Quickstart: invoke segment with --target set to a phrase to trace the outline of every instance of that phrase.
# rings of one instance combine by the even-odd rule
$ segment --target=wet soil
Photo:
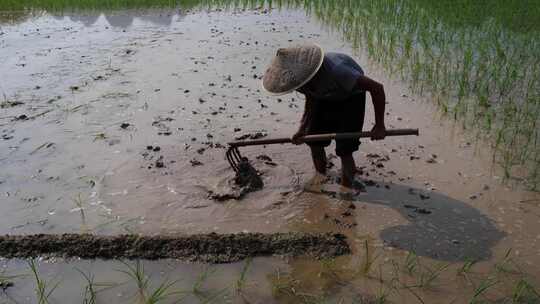
[[[540,285],[540,196],[503,182],[504,172],[492,163],[490,147],[440,115],[430,96],[418,97],[397,75],[389,75],[314,18],[299,10],[204,11],[145,14],[138,12],[93,13],[56,16],[45,13],[13,25],[3,25],[0,40],[0,76],[0,100],[0,234],[70,233],[163,235],[253,232],[268,233],[306,232],[311,233],[344,233],[353,253],[336,259],[339,269],[358,269],[357,261],[363,259],[366,241],[378,257],[384,275],[392,272],[392,262],[401,263],[412,252],[425,264],[447,262],[453,265],[438,277],[437,291],[418,290],[425,303],[439,303],[442,297],[457,303],[468,303],[474,291],[454,275],[463,262],[475,259],[474,274],[488,275],[512,248],[512,256],[532,277],[529,281]],[[288,137],[295,132],[303,110],[303,96],[297,94],[275,97],[262,92],[259,78],[278,47],[304,41],[316,42],[328,50],[352,54],[369,76],[384,84],[388,103],[385,123],[388,128],[420,128],[421,137],[396,137],[374,142],[364,139],[355,157],[359,168],[357,177],[366,190],[349,197],[342,195],[336,178],[314,184],[309,148],[304,145],[273,145],[242,148],[242,154],[251,160],[265,186],[236,200],[233,196],[217,203],[207,193],[230,193],[236,176],[228,165],[223,144],[239,138]],[[299,303],[291,294],[287,300],[275,300],[267,281],[277,267],[288,273],[294,282],[302,282],[294,289],[310,294],[316,291],[348,297],[348,292],[377,294],[382,288],[378,279],[340,280],[319,274],[320,263],[309,259],[259,259],[248,277],[256,283],[256,303]],[[186,284],[196,281],[201,270],[188,263],[171,262],[171,272],[183,276],[190,274]],[[69,283],[81,273],[71,270],[74,262],[59,262],[40,265],[54,273],[65,273]],[[96,276],[123,282],[109,270],[123,266],[114,261],[94,262]],[[35,289],[30,279],[15,280],[15,286],[8,289],[25,299]],[[58,288],[64,302],[80,303],[79,285]],[[216,280],[224,285],[242,270],[240,265],[225,264],[226,275]],[[411,293],[391,294],[395,303],[419,303]],[[26,273],[26,263],[7,258],[1,262],[14,267],[16,273]],[[329,155],[329,176],[339,176],[339,160]],[[374,116],[368,99],[364,129],[370,129]],[[147,271],[156,270],[167,261],[157,260],[147,264]],[[117,304],[116,289],[104,299]],[[334,153],[333,144],[326,152]],[[414,277],[407,284],[416,285]]]
[[[248,193],[260,190],[264,187],[264,183],[261,177],[261,173],[256,170],[251,164],[248,159],[245,158],[237,164],[238,171],[235,174],[234,180],[234,185],[232,185],[230,190],[225,190],[225,192],[217,193],[212,192],[214,191],[209,191],[209,195],[211,199],[222,202],[232,199],[239,200],[245,197]]]
[[[257,233],[244,233],[224,235],[213,233],[204,235],[182,236],[177,237],[169,236],[148,236],[130,235],[102,236],[87,234],[66,234],[58,235],[44,234],[0,237],[0,256],[7,258],[31,258],[43,256],[68,258],[75,257],[87,259],[146,259],[150,260],[171,258],[184,261],[211,263],[233,263],[250,257],[267,256],[288,256],[292,257],[305,256],[317,259],[332,258],[350,253],[350,249],[346,241],[346,237],[341,234],[322,234],[294,233],[265,234]]]

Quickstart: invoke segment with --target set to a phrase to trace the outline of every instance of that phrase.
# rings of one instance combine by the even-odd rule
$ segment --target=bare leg
[[[342,169],[342,173],[341,184],[343,187],[352,188],[355,172],[357,171],[354,159],[352,155],[353,154],[349,154],[341,157]]]
[[[318,173],[322,174],[326,174],[326,170],[327,160],[325,151],[323,147],[314,146],[310,146],[313,163],[315,168]]]

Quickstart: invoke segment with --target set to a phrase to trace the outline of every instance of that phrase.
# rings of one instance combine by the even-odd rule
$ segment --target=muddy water
[[[253,11],[225,12],[125,12],[95,15],[57,16],[46,14],[16,23],[2,25],[0,39],[0,86],[4,108],[0,108],[0,190],[2,208],[0,232],[6,234],[85,232],[100,234],[139,233],[147,235],[246,232],[345,232],[355,253],[328,264],[304,259],[254,259],[248,272],[249,283],[243,296],[229,291],[218,296],[233,302],[269,302],[298,303],[306,294],[351,299],[388,291],[390,299],[398,303],[417,302],[417,298],[405,289],[391,289],[394,262],[402,264],[408,252],[415,252],[425,265],[452,262],[451,269],[440,274],[437,287],[417,290],[426,303],[435,303],[442,293],[449,302],[468,302],[478,282],[456,279],[456,269],[469,258],[479,261],[473,270],[480,276],[489,274],[511,248],[513,260],[534,284],[540,271],[539,196],[501,182],[502,173],[492,165],[489,148],[440,115],[427,97],[416,97],[396,75],[385,74],[336,35],[300,11]],[[208,194],[228,192],[233,174],[224,157],[226,143],[244,134],[262,132],[271,137],[290,136],[295,130],[303,108],[303,96],[294,93],[280,98],[267,96],[260,88],[260,76],[278,46],[314,40],[327,49],[354,54],[369,75],[385,84],[388,99],[387,128],[421,128],[421,137],[390,138],[377,144],[365,139],[356,158],[366,185],[366,192],[353,196],[342,195],[334,181],[339,171],[339,159],[334,159],[329,182],[316,184],[307,147],[287,145],[240,148],[262,173],[265,188],[238,201],[214,202]],[[53,260],[38,264],[48,279],[63,281],[51,298],[80,301],[84,282],[76,268],[92,271],[97,280],[121,284],[100,293],[100,299],[132,303],[137,291],[125,275],[115,270],[126,266],[117,262]],[[167,261],[143,263],[157,284],[164,278],[182,278],[181,289],[191,288],[206,266]],[[207,298],[239,278],[243,263],[219,267],[204,284]],[[29,277],[17,280],[4,298],[33,303],[33,283]],[[362,267],[366,245],[380,264],[368,277],[350,275]],[[29,273],[25,261],[5,260],[6,273]],[[500,283],[488,298],[497,299],[507,294],[513,283]],[[372,125],[373,115],[369,106],[365,130]],[[263,154],[271,157],[275,167],[256,157]],[[190,295],[186,302],[197,302],[197,295]],[[384,277],[385,285],[369,276]],[[401,281],[414,281],[415,277],[403,276]]]

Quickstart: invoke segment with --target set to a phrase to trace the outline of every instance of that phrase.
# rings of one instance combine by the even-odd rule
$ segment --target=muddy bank
[[[315,258],[328,258],[348,254],[350,250],[344,235],[340,234],[329,234],[283,233],[270,234],[252,233],[228,234],[212,234],[173,237],[169,236],[142,236],[132,235],[102,236],[86,234],[64,234],[60,235],[46,234],[11,236],[0,236],[0,256],[8,258],[28,258],[41,256],[76,257],[87,259],[146,259],[150,260],[170,258],[193,262],[218,263],[227,263],[239,261],[249,257],[278,255],[279,256],[309,256]]]

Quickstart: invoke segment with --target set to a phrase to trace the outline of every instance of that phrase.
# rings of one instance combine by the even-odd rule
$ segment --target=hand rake
[[[242,141],[236,141],[228,143],[229,147],[226,153],[226,157],[231,167],[236,173],[240,173],[240,163],[248,163],[248,159],[240,154],[239,147],[247,146],[260,145],[279,144],[290,143],[292,142],[291,138],[275,138],[273,139],[265,139]],[[347,133],[332,133],[328,134],[306,135],[300,140],[304,143],[320,141],[342,139],[365,138],[371,137],[371,132],[365,132]],[[386,130],[386,136],[390,136],[419,135],[419,129],[394,129],[392,130]]]

